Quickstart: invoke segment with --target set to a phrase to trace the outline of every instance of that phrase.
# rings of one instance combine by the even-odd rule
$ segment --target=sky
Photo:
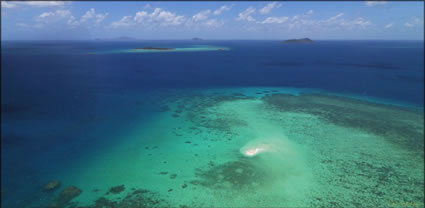
[[[218,40],[280,40],[305,37],[318,40],[424,40],[424,2],[363,1],[341,2],[324,1],[312,2],[268,1],[264,2],[220,1],[194,2],[145,2],[129,2],[97,1],[93,2],[27,1],[17,2],[1,1],[1,40],[80,40],[107,39],[125,36],[139,39],[154,40],[166,39],[171,40],[190,39],[194,37]]]

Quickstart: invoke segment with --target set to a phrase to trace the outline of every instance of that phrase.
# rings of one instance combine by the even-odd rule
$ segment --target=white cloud
[[[338,14],[329,18],[325,20],[313,21],[315,24],[321,27],[328,27],[337,29],[339,27],[347,29],[357,29],[355,28],[362,29],[372,25],[372,22],[363,18],[364,17],[358,17],[354,19],[349,20],[345,19],[343,19],[344,13],[338,13]]]
[[[108,15],[108,13],[101,14],[97,14],[94,8],[89,9],[84,15],[81,16],[79,20],[76,19],[69,10],[57,10],[54,12],[46,12],[41,14],[35,18],[35,20],[41,23],[50,23],[65,20],[67,25],[72,27],[85,24],[84,25],[88,27],[93,26],[98,26]]]
[[[268,17],[268,18],[261,22],[261,24],[267,24],[276,23],[280,24],[285,22],[290,18],[286,17]]]
[[[388,2],[386,1],[367,1],[365,2],[366,6],[371,7],[375,6],[384,5]]]
[[[259,13],[262,14],[266,14],[270,13],[272,9],[276,8],[280,8],[282,5],[281,3],[273,2],[274,3],[270,3],[266,5],[266,6],[259,10]]]
[[[81,16],[80,21],[74,21],[72,22],[72,20],[76,20],[75,19],[74,17],[70,18],[72,19],[71,22],[73,23],[69,23],[72,25],[76,25],[88,22],[91,20],[95,25],[99,25],[108,15],[108,13],[104,13],[102,14],[96,13],[95,9],[94,8],[90,8],[85,14]]]
[[[2,1],[1,3],[1,7],[4,8],[15,8],[19,6],[41,7],[63,7],[65,4],[65,2],[61,1],[13,1],[5,2],[7,1]]]
[[[105,14],[96,14],[95,18],[95,22],[96,24],[100,24],[102,21],[103,23],[103,21],[108,15],[108,13],[103,13]]]
[[[102,14],[96,13],[95,9],[91,8],[84,14],[79,18],[79,20],[73,16],[70,10],[57,10],[53,12],[45,12],[35,17],[34,19],[39,25],[43,26],[46,24],[58,23],[62,23],[67,25],[71,27],[81,26],[90,27],[95,26],[99,26],[104,20],[108,15],[108,13],[104,13]]]
[[[230,9],[231,8],[226,5],[224,5],[222,6],[218,9],[213,12],[214,15],[219,15],[223,12],[225,11],[229,11]]]
[[[68,10],[57,10],[56,13],[56,15],[62,18],[69,17],[71,14],[72,13]]]
[[[256,20],[250,15],[254,13],[255,13],[256,10],[252,7],[247,8],[245,11],[244,11],[238,14],[238,18],[237,16],[236,20],[242,20],[251,21],[251,22]]]
[[[350,28],[358,26],[362,28],[363,28],[372,24],[370,21],[363,19],[365,18],[359,17],[355,19],[350,21],[343,21],[340,23],[342,26],[346,26],[346,27]]]
[[[112,22],[108,27],[111,28],[115,28],[126,27],[137,24],[147,25],[148,24],[152,24],[164,26],[173,25],[179,25],[184,23],[185,21],[185,17],[180,15],[176,15],[175,13],[161,9],[162,8],[156,8],[150,13],[146,11],[140,11],[136,13],[134,17],[130,16],[125,16],[120,19],[120,20]]]
[[[25,2],[18,2],[21,4],[30,6],[39,7],[60,7],[64,6],[64,2],[62,1],[27,1]]]
[[[416,17],[412,17],[411,20],[405,23],[404,26],[409,27],[414,27],[418,25],[423,24],[423,20],[420,19]]]
[[[68,10],[57,10],[54,12],[45,12],[36,17],[35,20],[41,22],[45,22],[47,21],[52,22],[57,21],[62,19],[67,18],[71,16],[71,12]]]
[[[91,8],[86,12],[78,19],[74,16],[70,10],[63,9],[59,9],[55,11],[44,12],[34,17],[33,20],[35,22],[23,23],[19,23],[15,25],[22,28],[48,28],[53,25],[59,25],[68,26],[68,28],[74,28],[78,26],[83,26],[88,28],[92,27],[96,27],[100,25],[108,15],[108,13],[96,13],[95,9]]]
[[[48,17],[53,16],[56,14],[52,12],[46,12],[41,14],[37,17],[40,18],[44,18]]]
[[[72,16],[67,20],[67,24],[71,26],[74,26],[79,25],[79,21],[76,20],[74,16]]]
[[[206,26],[216,28],[222,26],[224,23],[222,21],[220,22],[216,19],[213,19],[209,20],[204,23]]]
[[[155,18],[155,20],[159,21],[161,25],[179,25],[183,23],[185,19],[184,16],[178,16],[174,13],[167,11],[161,11]]]
[[[145,11],[140,11],[139,13],[138,11],[134,17],[134,21],[139,23],[144,21],[148,16],[148,13]]]
[[[119,21],[115,21],[110,24],[111,29],[112,28],[116,28],[127,27],[133,25],[133,22],[131,20],[131,16],[123,16]]]
[[[85,22],[90,19],[94,17],[95,16],[95,12],[94,8],[92,8],[88,11],[81,17],[80,22]]]
[[[12,8],[16,7],[16,5],[12,3],[9,3],[5,1],[1,1],[1,8]]]
[[[159,14],[162,10],[161,8],[155,8],[154,11],[149,15],[152,17],[153,17]]]
[[[344,29],[348,30],[359,29],[364,29],[369,27],[373,25],[372,22],[362,17],[358,17],[353,19],[343,19],[344,13],[339,13],[335,15],[328,18],[316,20],[309,17],[314,12],[311,10],[307,11],[307,12],[289,17],[286,21],[284,17],[282,17],[279,19],[273,19],[269,18],[260,23],[266,24],[264,23],[275,23],[282,22],[278,27],[283,28],[287,27],[290,31],[295,29],[301,32],[307,32],[329,30],[327,31],[333,30],[337,30]]]
[[[209,14],[211,13],[211,10],[206,10],[202,11],[196,14],[192,17],[193,21],[199,21],[207,19]]]
[[[301,14],[295,15],[293,16],[291,20],[294,21],[301,19],[303,19],[310,16],[312,13],[313,15],[313,10],[310,10],[306,12]]]
[[[344,13],[340,13],[336,15],[332,17],[331,17],[326,21],[330,22],[334,22],[335,21],[344,15]]]
[[[404,25],[407,27],[414,27],[415,25],[408,22],[407,21]]]
[[[387,29],[388,28],[389,28],[393,27],[394,23],[392,22],[387,24],[383,27]]]

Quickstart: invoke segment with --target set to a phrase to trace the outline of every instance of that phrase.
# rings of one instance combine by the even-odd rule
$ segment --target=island
[[[311,39],[307,38],[303,38],[299,39],[289,39],[282,42],[284,43],[312,43],[313,41]]]
[[[149,46],[149,47],[138,48],[134,48],[134,50],[173,50],[176,48],[167,48],[153,47]]]
[[[134,41],[138,39],[132,37],[126,36],[118,36],[120,37],[110,38],[96,38],[93,40],[100,41]]]
[[[200,41],[203,40],[203,39],[195,37],[196,38],[192,38],[192,40],[196,41]]]
[[[212,51],[229,51],[230,49],[231,48],[208,45],[195,45],[183,47],[177,47],[173,48],[169,47],[162,47],[154,46],[150,45],[152,46],[128,48],[112,50],[105,50],[101,51],[91,52],[88,54],[101,54],[122,53],[158,53],[179,52],[193,52]]]

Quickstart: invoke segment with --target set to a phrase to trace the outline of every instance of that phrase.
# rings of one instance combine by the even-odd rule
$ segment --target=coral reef
[[[159,198],[158,194],[149,191],[144,189],[136,189],[128,194],[121,200],[113,201],[104,197],[100,197],[100,198],[96,200],[94,204],[89,206],[79,207],[77,208],[152,208],[167,207],[171,207],[171,205],[163,199]]]
[[[125,186],[124,185],[121,185],[117,186],[111,187],[107,194],[112,193],[112,194],[116,194],[120,193],[125,190]]]
[[[71,200],[79,196],[82,192],[83,191],[75,186],[70,186],[65,188],[60,192],[60,193],[58,197],[51,203],[48,206],[48,208],[63,208],[68,206],[71,205]]]
[[[47,191],[53,191],[57,189],[57,187],[58,189],[60,185],[60,181],[56,180],[53,180],[49,182],[43,186],[43,191],[49,192]]]
[[[261,169],[257,168],[252,162],[252,161],[245,158],[241,158],[237,161],[233,161],[218,165],[210,165],[207,170],[196,169],[196,176],[200,179],[191,181],[191,184],[196,185],[200,185],[208,188],[215,189],[234,189],[239,190],[243,189],[246,190],[253,189],[258,186],[266,184],[267,173]]]
[[[338,125],[350,128],[354,128],[358,129],[381,136],[394,144],[399,145],[412,151],[419,153],[423,155],[424,141],[423,142],[424,131],[423,127],[424,121],[423,112],[419,112],[415,110],[410,110],[394,106],[379,104],[342,97],[316,94],[302,94],[298,96],[283,94],[271,94],[263,97],[262,99],[268,106],[281,111],[288,111],[308,113],[314,115],[323,120]]]

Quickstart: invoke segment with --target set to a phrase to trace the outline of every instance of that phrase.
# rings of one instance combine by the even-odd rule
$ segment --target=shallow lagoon
[[[82,194],[66,204],[81,207],[161,207],[166,206],[211,207],[263,207],[267,206],[316,207],[343,206],[388,207],[393,203],[412,202],[422,207],[423,195],[423,112],[410,108],[405,108],[336,96],[301,92],[297,95],[293,95],[283,88],[227,88],[199,90],[169,90],[165,93],[154,92],[149,99],[149,103],[139,106],[142,112],[145,105],[157,105],[158,111],[154,117],[134,124],[131,131],[126,134],[116,136],[111,144],[97,148],[40,181],[48,181],[48,178],[61,180],[63,187],[74,185],[82,190]],[[269,145],[268,149],[252,157],[247,157],[241,152],[244,146],[258,146],[263,144]],[[39,200],[36,204],[47,205],[60,196],[58,191],[36,194]],[[111,188],[122,185],[126,188],[120,193],[109,193]]]

